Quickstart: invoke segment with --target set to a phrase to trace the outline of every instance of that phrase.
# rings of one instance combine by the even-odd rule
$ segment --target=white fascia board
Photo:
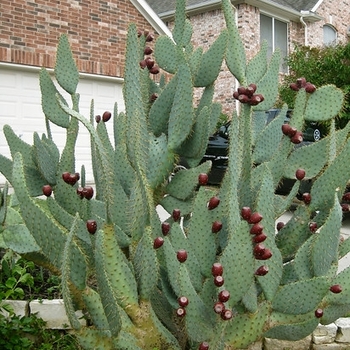
[[[278,4],[276,2],[269,0],[248,0],[246,1],[233,1],[233,4],[246,3],[261,9],[262,10],[266,13],[267,12],[268,12],[272,15],[282,18],[295,21],[299,21],[300,17],[300,12],[291,8]]]
[[[210,11],[216,9],[221,8],[221,0],[207,0],[209,1],[204,1],[199,4],[190,5],[186,7],[186,14],[190,16],[193,15]],[[172,11],[167,11],[159,14],[159,17],[163,19],[165,21],[170,21],[174,19],[175,11],[176,10],[170,10]]]
[[[236,5],[240,3],[246,3],[253,6],[258,7],[264,13],[269,13],[275,17],[278,17],[285,20],[289,20],[299,22],[301,17],[305,20],[312,22],[318,21],[323,18],[317,15],[313,11],[309,11],[305,12],[296,10],[276,3],[276,2],[269,0],[247,0],[245,1],[232,1],[233,4]]]
[[[167,27],[163,21],[153,10],[148,4],[145,0],[130,0],[130,1],[135,7],[143,16],[150,24],[155,30],[158,34],[162,35],[166,35],[172,38],[172,34],[168,27]]]
[[[319,6],[320,6],[323,1],[324,0],[319,0],[311,10],[311,12],[316,12]]]

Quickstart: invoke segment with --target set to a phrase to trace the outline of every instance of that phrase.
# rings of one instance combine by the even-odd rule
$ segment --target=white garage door
[[[19,65],[3,64],[0,63],[0,153],[9,157],[10,154],[5,137],[3,133],[3,126],[6,124],[10,125],[17,135],[20,135],[23,140],[31,144],[33,143],[33,132],[37,131],[40,135],[46,132],[44,115],[41,108],[41,96],[39,84],[39,69]],[[105,110],[113,111],[114,103],[117,102],[119,107],[119,111],[124,110],[122,94],[122,80],[119,78],[106,77],[82,74],[80,80],[77,91],[80,95],[80,112],[88,119],[90,115],[90,103],[94,98],[95,114],[102,114]],[[90,157],[90,140],[89,135],[85,128],[81,124],[77,141],[76,158],[76,171],[80,171],[81,166],[84,164],[86,168],[86,177],[88,182],[93,181]],[[54,140],[62,152],[65,140],[65,129],[60,128],[52,124],[52,132]],[[0,184],[4,184],[5,178],[0,174]],[[67,102],[70,101],[70,96],[63,94]],[[112,130],[112,121],[106,125]]]

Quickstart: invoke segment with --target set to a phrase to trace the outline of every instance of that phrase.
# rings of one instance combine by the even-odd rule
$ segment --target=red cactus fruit
[[[268,266],[264,265],[260,266],[255,272],[255,275],[260,276],[265,276],[269,271],[269,270]]]
[[[147,65],[146,60],[141,60],[139,63],[140,67],[143,69],[147,67]]]
[[[288,123],[284,123],[286,124],[283,124],[281,128],[284,135],[289,136],[290,134],[290,129],[292,128]]]
[[[97,228],[97,224],[95,220],[90,219],[86,221],[86,225],[87,229],[90,234],[94,234],[96,232]]]
[[[186,250],[182,249],[180,249],[177,253],[177,258],[180,263],[182,263],[186,261],[187,259],[187,254]]]
[[[149,55],[153,53],[153,49],[151,47],[147,46],[146,46],[144,50],[144,54],[147,55]]]
[[[179,306],[184,307],[186,307],[189,303],[189,301],[187,297],[186,296],[182,296],[178,298],[178,302]]]
[[[342,288],[341,285],[338,284],[334,284],[336,285],[333,285],[330,287],[330,291],[333,293],[337,294],[342,292]]]
[[[184,317],[186,314],[186,310],[184,308],[180,307],[176,310],[176,313],[179,318],[180,317]]]
[[[237,91],[239,95],[245,95],[247,94],[246,89],[247,88],[243,86],[239,86],[241,87],[238,87]]]
[[[319,308],[316,310],[315,311],[315,317],[317,318],[321,318],[323,315],[323,309]]]
[[[154,40],[154,36],[152,34],[148,34],[146,37],[146,42],[150,42]]]
[[[77,195],[82,199],[84,198],[83,191],[83,187],[78,187],[76,190]]]
[[[259,94],[256,94],[252,96],[249,102],[249,104],[253,106],[257,105],[262,102],[264,101],[264,99],[263,95]]]
[[[248,223],[251,224],[256,224],[260,222],[263,218],[263,217],[259,212],[256,212],[252,213],[252,214],[248,220]]]
[[[159,73],[160,71],[160,70],[158,66],[159,65],[155,65],[148,71],[152,74],[155,75]]]
[[[238,96],[238,100],[242,103],[244,104],[249,102],[250,100],[250,99],[247,95],[243,94],[241,94]]]
[[[152,58],[148,57],[145,59],[146,63],[148,69],[152,69],[153,66],[154,68],[155,62]]]
[[[259,234],[254,236],[252,240],[253,240],[254,243],[260,243],[264,242],[267,238],[267,235],[263,232]]]
[[[170,223],[166,222],[163,222],[161,225],[162,232],[165,237],[170,231],[170,227],[171,229]]]
[[[214,312],[218,314],[219,314],[223,313],[221,312],[225,310],[225,307],[224,303],[220,302],[216,302],[214,305]]]
[[[266,249],[264,245],[265,244],[259,243],[255,245],[253,249],[253,253],[256,258],[257,258],[261,257],[264,253]]]
[[[96,123],[99,123],[101,120],[101,115],[96,115],[95,118]]]
[[[217,262],[212,265],[212,274],[214,277],[217,276],[221,276],[223,273],[223,267],[221,263]]]
[[[291,138],[295,136],[298,131],[297,130],[295,127],[291,126],[289,130],[289,137]]]
[[[263,252],[261,256],[257,257],[258,260],[267,260],[271,258],[272,257],[272,253],[270,249],[266,248],[264,252]]]
[[[232,320],[233,315],[231,310],[227,309],[225,310],[221,313],[221,318],[226,321],[230,320],[231,318]]]
[[[250,230],[250,233],[254,235],[258,235],[262,233],[263,229],[263,225],[261,223],[257,223],[253,225]]]
[[[233,93],[233,97],[237,100],[238,100],[239,95],[238,91],[234,91]]]
[[[285,223],[283,222],[277,222],[276,227],[277,231],[280,231],[285,225]]]
[[[303,142],[303,135],[301,131],[297,131],[294,136],[291,137],[291,142],[295,144],[301,144],[299,143]]]
[[[150,96],[150,100],[149,98],[150,102],[152,102],[156,101],[157,97],[158,99],[158,94],[154,93]]]
[[[161,237],[157,237],[154,239],[153,248],[156,249],[157,249],[161,247],[164,243],[164,239]]]
[[[82,193],[83,197],[87,199],[88,200],[89,200],[93,197],[94,193],[93,187],[89,186],[85,186],[82,191]]]
[[[250,207],[243,207],[241,210],[241,216],[244,220],[248,221],[250,219],[251,215],[251,211]]]
[[[206,342],[201,342],[199,345],[198,350],[209,350],[209,344]]]
[[[218,297],[219,301],[224,303],[228,301],[230,297],[230,295],[229,291],[225,290],[223,290],[219,292]]]
[[[300,88],[304,88],[307,82],[305,78],[303,77],[299,78],[298,78],[296,82],[297,84]]]
[[[216,276],[214,278],[214,285],[218,287],[221,287],[224,283],[224,278],[220,275]]]
[[[213,221],[212,228],[212,233],[219,233],[217,232],[221,231],[222,227],[223,226],[221,221],[215,221],[214,223]]]
[[[215,197],[211,197],[207,205],[209,210],[213,210],[214,209],[219,205],[220,201],[220,199],[218,197],[214,196]]]
[[[102,116],[103,123],[104,122],[108,122],[106,121],[110,120],[111,116],[112,116],[111,112],[107,111],[105,111]]]
[[[75,174],[70,174],[70,176],[68,182],[69,184],[73,186],[78,180],[79,176],[78,177],[77,173],[73,173]]]
[[[42,188],[42,193],[47,197],[51,196],[52,192],[52,187],[49,185],[44,185]]]
[[[314,93],[316,91],[316,87],[315,85],[308,82],[307,82],[305,86],[305,91],[308,93]]]
[[[254,90],[254,94],[257,88],[256,84],[252,83],[247,86],[251,88]]]
[[[246,89],[246,95],[251,98],[254,94],[256,90],[256,88],[255,90],[252,86],[248,86]]]
[[[208,174],[204,173],[200,173],[198,176],[198,181],[199,185],[207,185],[208,181]]]
[[[62,174],[62,178],[64,182],[69,183],[70,175],[72,175],[68,172],[63,172]]]
[[[180,209],[174,209],[172,213],[172,217],[175,222],[179,220],[181,216],[181,212]]]
[[[315,222],[310,222],[308,226],[311,232],[314,233],[315,233],[318,227],[317,223]]]
[[[291,90],[295,91],[299,91],[300,88],[297,83],[291,83],[289,86]]]
[[[343,203],[341,204],[342,212],[343,212],[345,213],[350,211],[350,205],[347,203]]]
[[[306,173],[304,169],[300,168],[298,170],[297,168],[295,175],[297,179],[301,181],[302,180],[304,179]]]
[[[307,193],[303,193],[302,196],[302,198],[305,204],[310,204],[311,200],[311,194],[306,192]]]
[[[350,192],[347,192],[343,194],[342,199],[343,201],[350,202]]]

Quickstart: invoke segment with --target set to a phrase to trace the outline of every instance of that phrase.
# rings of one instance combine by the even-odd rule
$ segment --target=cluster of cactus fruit
[[[255,94],[257,86],[253,83],[250,83],[248,87],[244,87],[242,86],[237,89],[238,90],[233,93],[233,97],[237,100],[242,103],[246,103],[252,106],[255,106],[264,101],[264,96],[261,94]]]
[[[297,340],[311,333],[319,323],[327,324],[350,311],[350,269],[337,273],[339,259],[350,251],[350,240],[341,240],[342,208],[340,204],[350,173],[350,143],[348,136],[350,125],[336,132],[333,120],[342,107],[343,93],[332,85],[319,87],[310,95],[302,84],[297,93],[294,111],[288,125],[292,131],[286,132],[284,124],[287,105],[271,123],[266,123],[266,112],[277,100],[280,57],[278,50],[267,60],[267,44],[247,63],[230,0],[221,0],[226,27],[206,52],[191,45],[192,27],[185,14],[185,0],[178,0],[173,37],[158,36],[152,49],[146,47],[154,38],[147,32],[138,32],[133,23],[128,30],[124,88],[125,112],[118,112],[117,108],[96,118],[92,102],[89,119],[79,113],[79,96],[76,91],[79,77],[66,36],[60,36],[55,73],[56,82],[72,97],[71,106],[62,96],[46,69],[41,70],[42,107],[46,118],[47,135],[34,134],[33,146],[23,142],[8,125],[3,128],[13,159],[0,155],[0,169],[15,191],[7,201],[6,188],[0,198],[1,236],[8,247],[61,275],[62,289],[67,315],[82,347],[86,349],[205,349],[218,350],[243,348],[263,337]],[[239,116],[232,112],[227,172],[219,188],[207,186],[210,162],[201,163],[209,136],[214,130],[221,111],[221,105],[213,101],[214,86],[224,59],[232,74],[245,89],[243,96],[261,96],[259,103],[241,103]],[[75,169],[75,147],[80,126],[86,127],[90,135],[94,189],[86,184],[85,169]],[[312,144],[296,148],[292,138],[310,121],[332,121],[330,135]],[[287,223],[278,219],[288,210],[305,181],[312,181],[312,186]],[[50,128],[51,122],[66,129],[66,143],[61,153],[54,142]],[[146,59],[152,53],[167,77],[161,76],[158,85],[153,81]],[[276,196],[275,191],[282,179],[293,179],[295,182],[288,196]],[[185,158],[191,168],[179,171],[168,181],[179,157]],[[162,223],[156,208],[160,205],[171,215]],[[88,326],[82,326],[74,312],[83,309]],[[193,101],[194,87],[203,87],[203,93],[196,105]],[[110,119],[114,122],[113,137],[107,132],[106,124]]]
[[[316,90],[316,86],[313,84],[309,82],[308,83],[304,77],[300,77],[302,78],[298,78],[296,82],[290,84],[290,88],[295,91],[299,91],[301,89],[306,89],[304,90],[308,93],[314,93]]]

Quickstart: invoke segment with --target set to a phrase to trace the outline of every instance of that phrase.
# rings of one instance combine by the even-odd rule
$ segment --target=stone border
[[[336,321],[328,325],[319,325],[313,333],[304,339],[297,341],[286,341],[266,338],[249,346],[248,350],[350,350],[350,318],[340,318]],[[64,308],[64,303],[62,299],[56,299],[50,300],[45,299],[41,300],[26,301],[16,300],[9,300],[5,302],[13,306],[15,314],[22,316],[34,314],[46,321],[46,328],[55,329],[70,329],[69,321]],[[86,325],[86,321],[83,317],[83,313],[80,310],[75,312],[83,326]]]
[[[44,299],[41,300],[26,301],[18,300],[8,300],[3,302],[9,304],[13,307],[13,308],[16,315],[21,316],[27,316],[31,314],[36,314],[40,318],[46,321],[46,328],[51,329],[71,329],[69,322],[65,309],[63,299],[54,299],[52,300]],[[76,314],[80,321],[83,326],[86,325],[86,320],[84,319],[82,311],[78,310]],[[4,312],[5,316],[9,314]]]

